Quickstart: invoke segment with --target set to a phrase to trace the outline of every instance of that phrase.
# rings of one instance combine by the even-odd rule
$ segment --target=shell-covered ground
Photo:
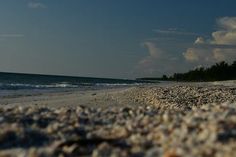
[[[119,107],[110,105],[106,108],[84,106],[55,108],[35,106],[29,107],[0,107],[0,156],[25,156],[36,157],[59,156],[81,156],[104,157],[153,157],[164,156],[162,157],[206,156],[227,157],[236,156],[236,88],[217,86],[179,86],[161,87],[135,87],[112,96],[120,102],[129,100],[131,105]]]

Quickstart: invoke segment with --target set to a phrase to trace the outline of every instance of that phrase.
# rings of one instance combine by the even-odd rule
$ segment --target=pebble
[[[0,123],[4,121],[4,117],[0,117]]]
[[[161,149],[157,147],[154,147],[150,149],[146,152],[145,157],[162,157],[163,155],[163,153]]]

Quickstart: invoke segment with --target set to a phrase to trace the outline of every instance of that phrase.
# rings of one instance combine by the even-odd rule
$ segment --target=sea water
[[[86,90],[106,88],[113,88],[123,86],[137,85],[142,84],[147,82],[135,80],[121,79],[96,78],[86,77],[76,77],[66,76],[46,75],[30,74],[8,73],[0,73],[0,98],[1,96],[24,95],[30,95],[39,93],[44,92],[50,92],[70,90]]]

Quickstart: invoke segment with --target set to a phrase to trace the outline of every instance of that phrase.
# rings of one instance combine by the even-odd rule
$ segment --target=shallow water
[[[146,82],[141,81],[131,80],[117,79],[97,78],[81,77],[59,76],[45,75],[27,74],[7,73],[0,73],[0,98],[3,97],[10,97],[8,98],[14,97],[25,96],[38,95],[42,93],[61,92],[78,90],[81,91],[91,90],[106,89],[114,88],[125,87],[136,85],[140,85]]]

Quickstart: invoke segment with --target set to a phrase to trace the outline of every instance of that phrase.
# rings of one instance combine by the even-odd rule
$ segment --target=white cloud
[[[199,36],[200,34],[192,32],[182,31],[180,31],[176,29],[170,29],[164,30],[158,29],[154,29],[153,31],[159,34],[172,35],[177,35],[192,36]]]
[[[173,73],[176,69],[180,68],[181,65],[179,65],[179,58],[175,55],[171,54],[168,50],[160,48],[160,46],[158,46],[158,43],[153,41],[147,41],[143,43],[142,42],[142,46],[146,48],[148,51],[148,55],[139,61],[138,65],[136,68],[136,70],[140,73],[145,76],[160,76],[164,74],[169,74]]]
[[[144,42],[143,45],[145,47],[148,49],[150,57],[156,58],[160,58],[163,53],[162,50],[157,47],[154,43],[150,42]]]
[[[28,7],[34,9],[44,9],[48,7],[44,4],[40,2],[35,2],[37,1],[33,2],[29,2],[28,4]]]
[[[213,56],[217,61],[226,60],[226,56],[224,54],[221,49],[216,48],[216,49],[213,50]]]
[[[217,48],[213,50],[214,59],[218,62],[221,61],[226,61],[231,62],[236,60],[236,49],[222,49],[224,50],[220,49]]]
[[[222,17],[224,18],[220,18],[217,20],[217,24],[224,29],[231,30],[236,29],[236,17]]]
[[[184,58],[188,61],[191,62],[199,62],[197,63],[202,64],[206,63],[209,64],[214,63],[214,60],[212,59],[214,56],[212,52],[210,51],[208,50],[210,49],[192,48],[188,48],[185,53],[183,53]]]
[[[235,44],[236,42],[236,32],[226,31],[215,31],[217,32],[213,32],[212,35],[213,39],[212,43],[219,44]]]
[[[183,55],[187,61],[193,62],[206,63],[213,62],[226,61],[230,62],[235,60],[236,58],[236,17],[224,17],[217,20],[218,28],[218,30],[212,33],[212,38],[205,41],[203,37],[198,37],[195,41],[193,46],[192,47],[187,49],[183,54]]]
[[[161,58],[163,54],[163,51],[156,46],[153,42],[151,42],[147,41],[149,42],[145,42],[141,45],[148,49],[149,55],[147,56],[139,62],[140,65],[144,67],[149,67],[154,64],[154,63],[156,60]]]
[[[183,54],[185,58],[189,61],[198,61],[200,57],[199,54],[200,53],[196,53],[196,49],[192,48],[188,48],[190,49],[186,49],[188,50]]]
[[[203,37],[199,37],[195,40],[194,44],[204,44],[205,42]]]

